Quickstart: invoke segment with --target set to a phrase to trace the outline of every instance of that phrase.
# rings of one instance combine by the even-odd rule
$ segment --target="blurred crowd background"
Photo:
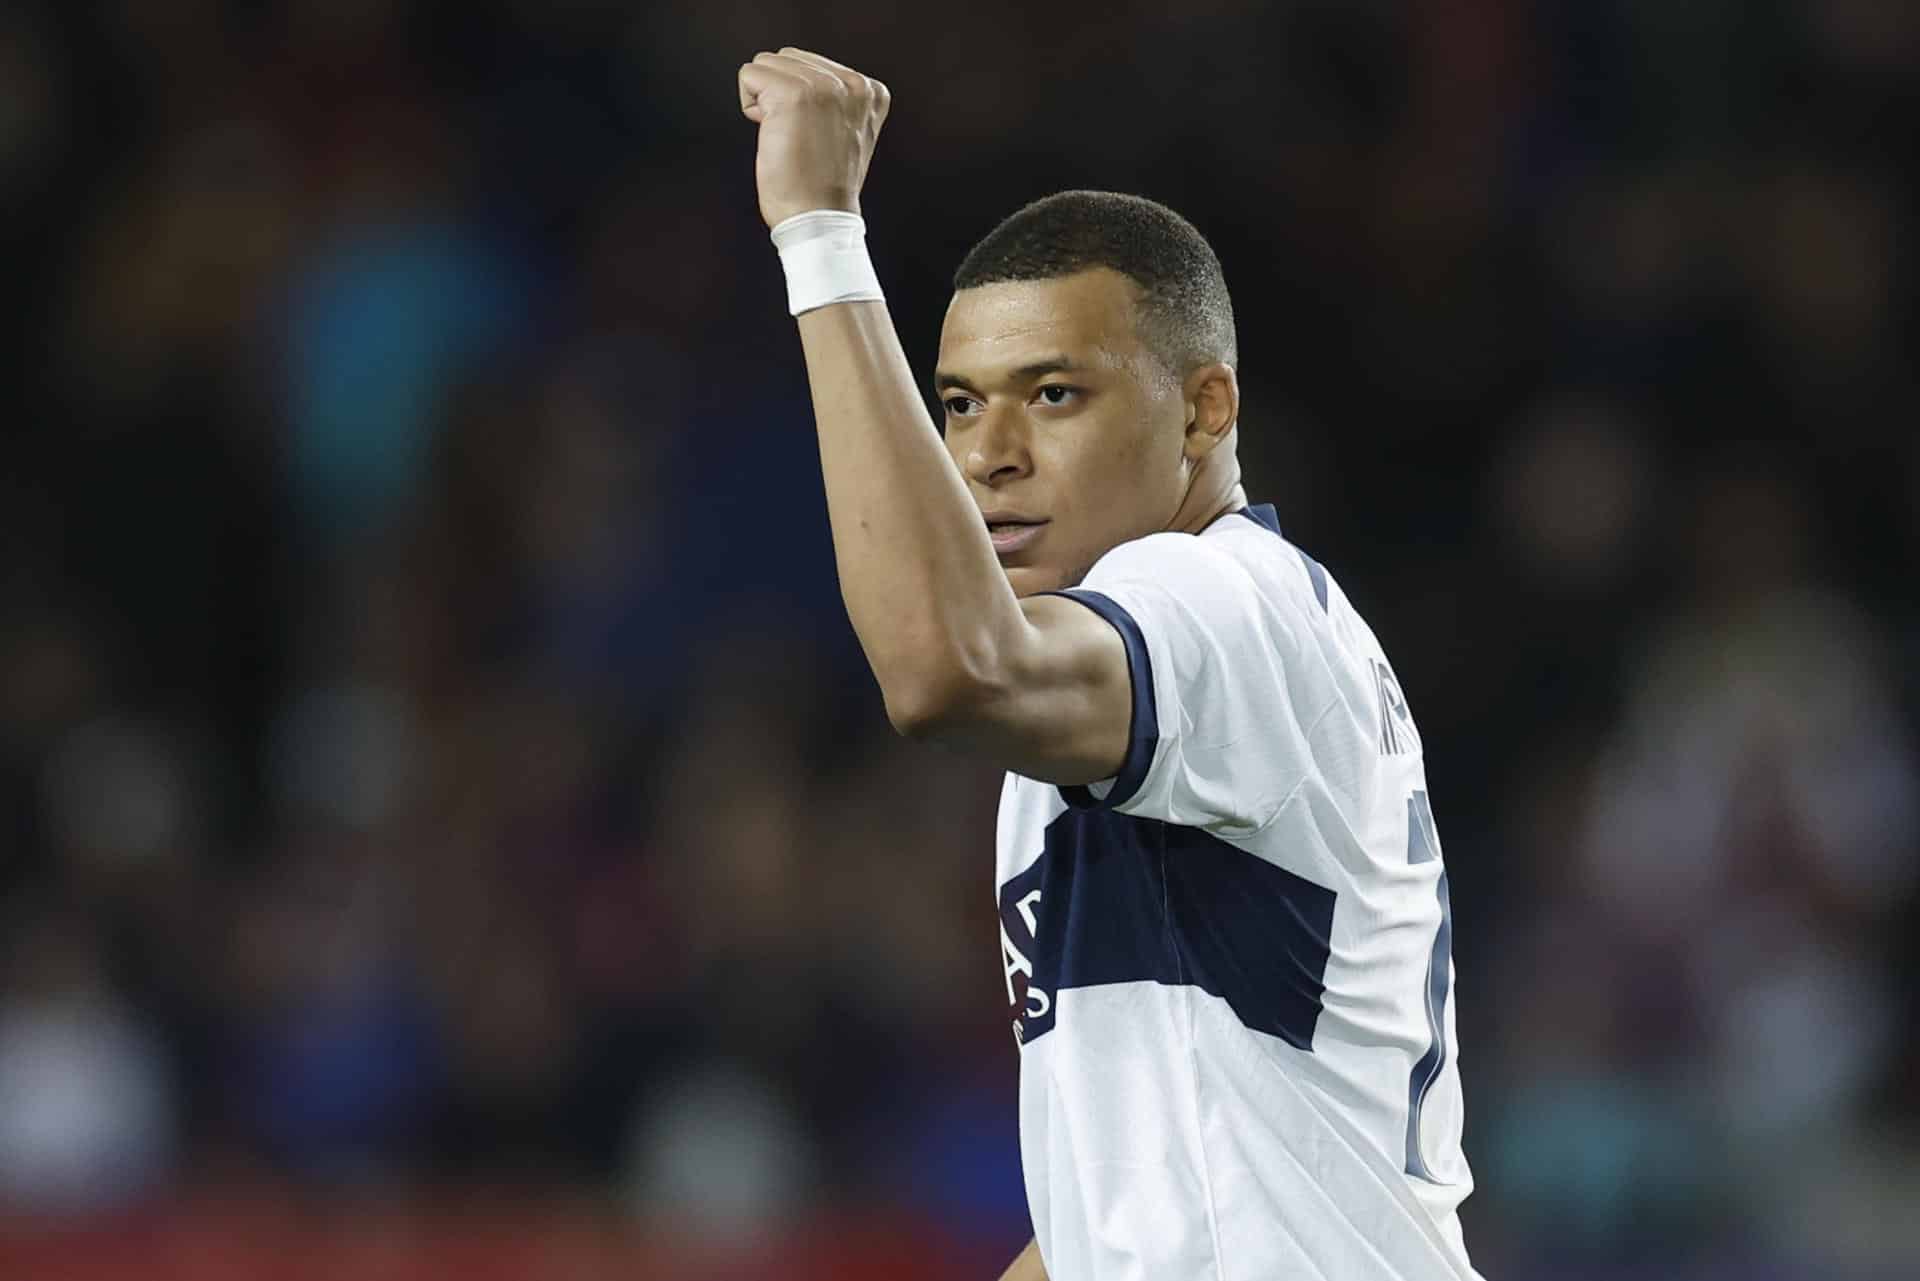
[[[1140,191],[1185,211],[1218,247],[1239,311],[1248,491],[1341,580],[1393,656],[1418,718],[1453,889],[1468,1150],[1481,1184],[1462,1212],[1478,1264],[1491,1279],[1911,1277],[1920,1252],[1920,272],[1920,8],[1894,0],[1463,0],[891,5],[617,0],[29,0],[0,11],[0,419],[0,1256],[8,1275],[224,1274],[180,1240],[298,1253],[315,1272],[376,1238],[383,1276],[990,1276],[1027,1237],[992,890],[993,773],[892,737],[837,598],[803,369],[752,187],[753,128],[738,116],[734,70],[761,47],[813,46],[890,82],[896,102],[864,198],[875,258],[911,359],[930,372],[952,266],[1002,214],[1066,186]],[[598,1240],[559,1268],[504,1260],[555,1231]],[[893,1262],[853,1256],[878,1231]]]

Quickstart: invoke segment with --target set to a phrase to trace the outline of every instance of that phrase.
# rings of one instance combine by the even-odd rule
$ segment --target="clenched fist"
[[[739,69],[738,80],[742,114],[760,126],[755,170],[760,212],[770,228],[794,214],[825,208],[859,213],[859,195],[878,136],[889,109],[890,94],[885,84],[816,54],[788,46],[777,53],[761,53]]]

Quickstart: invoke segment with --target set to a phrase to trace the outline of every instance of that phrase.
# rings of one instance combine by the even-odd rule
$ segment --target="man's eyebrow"
[[[1059,372],[1070,372],[1078,368],[1072,360],[1062,354],[1021,366],[1012,371],[1011,378],[1016,381],[1026,381]]]
[[[945,390],[949,388],[957,388],[978,396],[985,395],[975,385],[965,378],[957,374],[945,371],[936,371],[935,380],[936,389]]]
[[[1007,375],[1008,381],[1015,383],[1029,381],[1052,373],[1071,372],[1079,368],[1070,358],[1063,355],[1049,357],[1014,368]],[[961,389],[977,396],[985,395],[977,386],[961,375],[946,371],[937,371],[935,377],[936,388],[943,390],[950,387]]]

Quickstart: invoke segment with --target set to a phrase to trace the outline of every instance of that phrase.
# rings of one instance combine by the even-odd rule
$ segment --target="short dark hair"
[[[1202,234],[1182,216],[1158,202],[1136,195],[1073,189],[1031,202],[1001,222],[967,254],[954,274],[955,291],[998,282],[1047,280],[1103,266],[1127,276],[1138,288],[1136,302],[1141,337],[1177,377],[1216,360],[1237,366],[1237,340],[1230,297],[1218,258]]]

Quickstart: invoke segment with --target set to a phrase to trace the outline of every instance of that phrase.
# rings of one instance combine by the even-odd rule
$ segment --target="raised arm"
[[[1124,646],[1110,624],[1072,600],[1047,595],[1018,601],[997,559],[981,514],[925,410],[883,300],[861,301],[795,300],[812,393],[839,579],[847,612],[885,697],[889,718],[901,732],[938,738],[1031,777],[1072,785],[1110,777],[1125,756],[1129,730],[1129,677]],[[756,173],[761,213],[774,229],[799,214],[830,210],[858,214],[858,196],[890,99],[885,85],[815,54],[788,49],[759,55],[738,73],[743,114],[760,126]]]

